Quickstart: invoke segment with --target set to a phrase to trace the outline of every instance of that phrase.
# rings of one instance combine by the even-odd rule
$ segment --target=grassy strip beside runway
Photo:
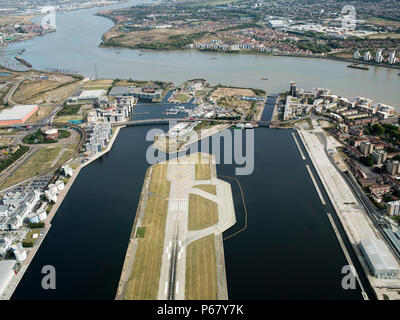
[[[157,299],[158,287],[160,274],[165,228],[168,204],[168,201],[164,200],[157,196],[151,196],[148,200],[144,217],[142,223],[142,227],[146,227],[146,231],[143,238],[140,238],[131,275],[126,287],[124,298],[129,300],[136,299]]]
[[[197,162],[195,165],[195,179],[198,180],[210,180],[211,178],[211,174],[210,159],[204,159],[199,152]]]
[[[149,192],[153,193],[158,194],[165,197],[169,197],[170,187],[171,183],[170,182],[166,180],[166,177],[168,166],[167,164],[158,164],[153,167],[152,177],[150,183]]]
[[[186,271],[186,283],[185,296],[187,300],[214,300],[218,299],[218,289],[216,265],[215,236],[213,233],[192,243],[187,246]]]
[[[158,164],[153,167],[149,188],[149,197],[147,201],[144,216],[138,232],[141,237],[138,238],[138,247],[135,256],[133,267],[125,289],[124,298],[129,300],[144,299],[157,299],[158,289],[161,269],[163,248],[168,208],[168,200],[166,199],[169,195],[170,189],[170,182],[166,180],[167,168],[167,164]],[[141,232],[145,229],[145,232]]]
[[[189,209],[188,230],[194,231],[195,230],[199,230],[215,225],[218,221],[218,205],[214,202],[210,200],[194,194],[189,194]]]

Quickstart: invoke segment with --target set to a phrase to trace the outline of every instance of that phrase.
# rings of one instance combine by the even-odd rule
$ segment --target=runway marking
[[[168,254],[168,260],[172,259],[171,258],[171,254],[169,252]]]
[[[169,205],[169,210],[172,211],[183,211],[187,209],[187,200],[185,199],[173,199],[175,200],[170,200]]]
[[[181,255],[181,253],[179,253],[178,256],[178,261],[180,259]]]
[[[179,290],[179,281],[176,281],[176,294],[178,294]]]
[[[166,282],[165,285],[165,294],[167,294],[168,288],[168,282]]]

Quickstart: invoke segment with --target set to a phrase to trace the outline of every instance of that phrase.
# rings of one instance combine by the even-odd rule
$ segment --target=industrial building
[[[96,103],[100,101],[105,97],[106,91],[104,90],[83,90],[69,97],[67,101],[68,104],[79,104],[92,103]]]
[[[393,257],[385,243],[381,240],[374,238],[368,238],[360,241],[359,246],[362,253],[373,276],[377,278],[389,279],[393,279],[398,278],[400,271],[399,266]]]
[[[26,122],[33,114],[38,111],[38,105],[19,105],[9,109],[7,109],[0,113],[0,125],[9,125],[22,124]]]

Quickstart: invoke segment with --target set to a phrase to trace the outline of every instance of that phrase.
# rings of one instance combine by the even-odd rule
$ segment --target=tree
[[[377,123],[372,126],[372,134],[381,136],[385,134],[385,128],[379,123]]]
[[[372,167],[374,163],[373,157],[370,155],[366,155],[368,156],[361,157],[360,160],[363,164],[369,167]]]

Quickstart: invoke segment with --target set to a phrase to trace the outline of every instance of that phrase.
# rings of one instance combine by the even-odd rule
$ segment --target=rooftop
[[[18,120],[23,118],[31,112],[36,108],[39,106],[35,105],[19,105],[9,109],[7,109],[0,113],[0,121],[14,120]]]
[[[382,240],[371,238],[368,239],[364,239],[360,241],[360,245],[362,246],[368,255],[368,257],[375,270],[375,271],[388,270],[399,270],[399,266],[395,260],[385,244]]]

